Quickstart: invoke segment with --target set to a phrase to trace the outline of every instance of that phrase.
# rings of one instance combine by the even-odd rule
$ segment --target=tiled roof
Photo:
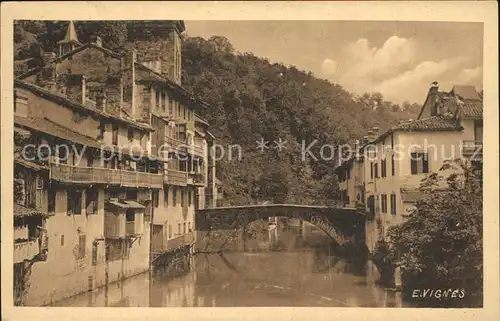
[[[47,216],[51,216],[50,214],[37,210],[33,208],[24,206],[16,203],[14,203],[14,210],[13,212],[15,217],[19,218],[31,216],[41,216],[45,217]]]
[[[106,205],[110,205],[121,208],[136,209],[143,209],[146,207],[145,206],[134,201],[127,200],[123,200],[111,199],[105,202]]]
[[[29,161],[25,160],[21,158],[15,158],[14,163],[22,166],[26,168],[32,169],[36,171],[43,170],[47,170],[48,168],[49,167],[45,166]]]
[[[66,106],[77,109],[89,112],[93,114],[101,116],[105,118],[117,120],[136,128],[153,131],[150,125],[143,123],[138,122],[104,112],[90,106],[84,105],[80,103],[74,101],[58,93],[53,92],[41,87],[16,79],[15,81],[15,85],[28,90],[36,94]]]
[[[421,119],[412,121],[404,122],[392,128],[393,131],[453,131],[462,129],[453,119],[447,117],[435,116],[425,118]]]
[[[465,100],[468,99],[479,100],[479,96],[474,86],[466,85],[454,85],[451,92],[455,95],[460,97],[460,98]]]
[[[57,124],[53,122],[46,118],[32,118],[15,116],[14,121],[15,125],[25,127],[29,129],[48,134],[52,136],[61,138],[68,141],[95,148],[101,148],[100,144],[97,140],[92,138],[88,136],[83,135],[70,129]]]
[[[462,111],[465,118],[476,119],[482,119],[483,117],[483,105],[482,101],[478,100],[464,100],[460,107]]]

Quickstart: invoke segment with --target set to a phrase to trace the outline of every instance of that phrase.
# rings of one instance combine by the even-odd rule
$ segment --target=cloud
[[[414,40],[401,37],[393,36],[386,40],[380,48],[371,46],[368,40],[363,38],[347,44],[342,48],[335,74],[328,74],[329,78],[343,86],[348,90],[356,94],[362,94],[366,92],[381,92],[385,99],[400,103],[405,100],[412,102],[421,102],[425,97],[429,84],[433,81],[437,81],[446,86],[458,83],[466,84],[478,82],[482,77],[482,67],[467,68],[467,57],[451,57],[437,61],[426,59],[418,59],[422,50]]]
[[[326,58],[321,64],[321,70],[324,75],[329,76],[334,75],[337,69],[337,67],[338,65],[336,61],[329,58]]]

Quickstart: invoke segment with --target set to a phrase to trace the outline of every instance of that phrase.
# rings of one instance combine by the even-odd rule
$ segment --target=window
[[[94,156],[92,152],[88,152],[90,153],[87,153],[87,167],[93,167],[93,164]]]
[[[370,164],[370,178],[373,179],[374,177],[374,167],[372,161]]]
[[[163,92],[162,95],[162,99],[163,107],[162,111],[165,112],[166,112],[167,106],[167,100],[165,92]]]
[[[86,214],[89,215],[94,215],[98,214],[98,190],[96,189],[88,189],[86,195]]]
[[[185,195],[185,190],[183,189],[181,189],[181,206],[184,207],[185,205],[185,197],[184,193]]]
[[[391,173],[393,177],[395,174],[395,161],[393,153],[391,156]]]
[[[386,159],[382,159],[381,162],[381,173],[382,177],[386,177],[387,176],[386,169]]]
[[[352,178],[351,177],[351,168],[349,165],[346,169],[347,180],[348,179]]]
[[[373,164],[374,168],[374,177],[377,178],[379,177],[378,172],[378,163],[375,163]]]
[[[177,188],[175,187],[173,187],[173,206],[176,206],[177,204]]]
[[[82,204],[82,191],[73,188],[68,190],[67,199],[67,209],[68,215],[77,214],[81,214]]]
[[[56,190],[54,187],[50,187],[48,190],[48,212],[51,213],[55,213],[56,205]]]
[[[387,196],[386,194],[382,194],[381,197],[381,212],[383,213],[387,213]]]
[[[65,164],[67,163],[68,155],[67,155],[69,150],[67,146],[65,145],[62,145],[58,146],[58,152],[59,162],[63,164]]]
[[[411,153],[411,174],[416,174],[427,173],[429,172],[429,168],[428,159],[427,153],[421,152],[413,152],[415,153]]]
[[[190,221],[188,224],[188,232],[192,232],[192,228],[191,223]]]
[[[64,235],[61,235],[60,243],[62,247],[63,245],[64,247],[65,242],[64,241]]]
[[[156,90],[156,94],[155,98],[156,102],[156,110],[159,111],[161,110],[161,92],[160,90]]]
[[[190,188],[188,191],[188,205],[191,206],[192,204],[192,192]]]
[[[164,207],[168,207],[169,190],[168,186],[165,186],[164,193]]]
[[[112,126],[112,144],[114,145],[118,145],[118,126],[114,124]]]
[[[187,111],[185,107],[183,109],[183,119],[187,119]]]
[[[78,250],[77,259],[81,259],[85,257],[86,243],[86,236],[85,234],[81,234],[80,236],[79,234],[79,245]]]
[[[37,175],[36,178],[36,189],[39,190],[44,188],[44,184],[42,183],[44,183],[43,178],[39,175]]]
[[[396,215],[396,196],[393,192],[393,194],[391,194],[391,215]]]
[[[181,115],[181,106],[178,102],[177,105],[177,117],[181,118],[180,117]]]
[[[133,128],[128,128],[127,136],[130,143],[131,141],[132,143],[134,136],[134,132]]]
[[[158,208],[159,206],[159,192],[160,191],[156,190],[152,192],[153,203],[155,208]]]
[[[184,222],[183,225],[183,234],[186,234],[187,230],[186,229],[186,222]]]
[[[137,199],[137,190],[127,190],[126,193],[126,198],[127,200],[136,201]]]
[[[135,220],[135,213],[134,209],[127,209],[126,214],[126,222],[134,222]]]
[[[92,247],[92,265],[97,265],[97,252],[98,248],[97,246],[97,242],[93,242]]]
[[[178,225],[177,234],[180,235],[181,233],[181,225],[179,222]]]
[[[173,116],[173,102],[171,98],[170,97],[168,98],[169,112],[170,116]]]

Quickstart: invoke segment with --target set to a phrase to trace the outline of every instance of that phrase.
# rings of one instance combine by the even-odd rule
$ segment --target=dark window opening
[[[411,174],[415,174],[428,173],[429,171],[428,157],[427,153],[419,152],[414,152],[416,153],[411,153]]]
[[[135,221],[135,211],[132,209],[127,209],[126,214],[126,220],[127,222],[131,222]]]

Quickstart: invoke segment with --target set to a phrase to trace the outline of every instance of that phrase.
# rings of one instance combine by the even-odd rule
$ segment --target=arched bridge
[[[349,241],[354,242],[364,241],[365,235],[365,215],[352,208],[345,208],[322,206],[314,206],[287,204],[269,204],[267,205],[249,205],[243,206],[221,207],[197,210],[195,216],[195,229],[199,231],[222,230],[238,229],[247,225],[251,222],[272,217],[286,217],[300,219],[311,223],[321,229],[339,244],[344,244]]]

